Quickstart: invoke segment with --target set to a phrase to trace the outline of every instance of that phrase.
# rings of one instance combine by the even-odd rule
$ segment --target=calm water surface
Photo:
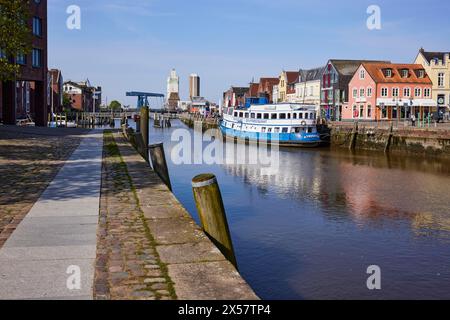
[[[263,176],[256,166],[236,165],[174,165],[170,158],[173,147],[178,143],[170,141],[174,130],[187,127],[176,121],[171,129],[151,129],[151,142],[165,142],[174,193],[198,222],[198,218],[192,194],[191,180],[196,174],[212,172],[217,176],[223,195],[240,270],[243,276],[262,299],[437,299],[450,298],[450,162],[434,160],[413,157],[387,156],[375,153],[351,153],[347,151],[285,149],[279,151],[281,168],[276,176]],[[366,270],[372,264],[382,268],[382,291],[368,291]]]

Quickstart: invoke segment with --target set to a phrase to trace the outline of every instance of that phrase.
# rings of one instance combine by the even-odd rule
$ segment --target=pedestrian
[[[411,117],[411,122],[413,127],[417,126],[416,125],[416,118],[414,114],[412,114]]]

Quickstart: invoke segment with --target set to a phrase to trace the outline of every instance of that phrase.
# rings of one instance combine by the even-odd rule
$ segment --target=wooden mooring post
[[[237,268],[237,262],[231,238],[228,224],[220,190],[216,177],[212,174],[203,174],[195,177],[192,182],[194,196],[202,227],[213,242],[230,262]]]
[[[140,132],[142,136],[143,142],[143,149],[142,151],[145,156],[146,161],[149,162],[149,148],[148,150],[149,142],[149,107],[145,106],[144,105],[141,109],[140,118]]]
[[[169,173],[163,145],[163,143],[159,143],[157,144],[149,145],[149,151],[153,169],[169,189],[172,191],[172,187]]]
[[[391,123],[389,131],[388,139],[387,139],[385,147],[384,152],[387,153],[389,152],[391,147],[393,136],[393,123]]]

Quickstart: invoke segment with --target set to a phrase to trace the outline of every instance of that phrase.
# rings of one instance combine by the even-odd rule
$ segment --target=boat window
[[[262,114],[261,113],[257,113],[257,119],[262,119]]]
[[[291,120],[291,113],[288,113],[287,115],[289,120],[290,118]]]
[[[240,118],[243,118],[243,112],[240,112],[239,115]]]
[[[297,113],[293,113],[293,119],[297,119]]]
[[[254,119],[255,119],[256,115],[255,113],[251,113],[251,118]]]
[[[272,113],[271,115],[271,119],[277,119],[277,114],[276,113]]]
[[[262,127],[262,130],[261,130],[264,134],[266,131],[266,127]]]
[[[280,128],[278,127],[277,126],[274,130],[275,133],[279,133],[280,132]]]
[[[245,113],[245,118],[249,118],[249,113]]]
[[[268,133],[272,133],[272,128],[268,128]]]
[[[287,127],[286,127],[282,129],[282,133],[288,133],[289,132]]]
[[[303,119],[303,113],[299,113],[299,119]]]
[[[234,112],[234,117],[237,117],[238,116],[238,112]]]
[[[308,115],[310,114],[306,113],[305,114],[305,119],[308,119]]]
[[[298,127],[295,128],[295,133],[299,133],[302,132],[302,128]]]
[[[286,114],[285,113],[281,113],[280,115],[280,119],[286,119]]]
[[[307,129],[307,133],[312,133],[313,132],[313,128],[312,127],[308,127]]]
[[[269,114],[268,113],[264,113],[264,119],[269,119]]]
[[[310,113],[310,119],[314,119],[314,114],[312,113]]]

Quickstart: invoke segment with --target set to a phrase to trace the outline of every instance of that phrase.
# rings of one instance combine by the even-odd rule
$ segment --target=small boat
[[[230,107],[225,109],[222,120],[220,124],[220,129],[224,135],[243,140],[258,141],[268,142],[282,146],[299,147],[318,147],[321,143],[321,138],[316,125],[317,115],[316,106],[310,105],[291,103],[282,103],[278,104],[270,104],[252,105],[247,108],[236,108]]]

